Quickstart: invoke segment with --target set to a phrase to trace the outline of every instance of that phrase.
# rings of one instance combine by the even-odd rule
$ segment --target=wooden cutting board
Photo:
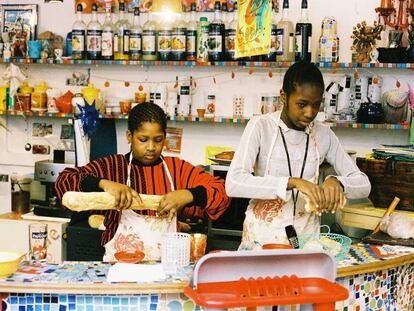
[[[362,239],[365,242],[375,244],[379,244],[400,245],[414,247],[414,239],[396,239],[383,232],[380,231],[379,233],[373,234],[367,236]]]

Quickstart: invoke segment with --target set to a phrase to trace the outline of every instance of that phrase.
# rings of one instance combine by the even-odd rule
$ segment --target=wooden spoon
[[[394,197],[393,201],[391,203],[382,217],[373,231],[372,234],[379,232],[380,228],[380,224],[382,220],[388,216],[394,211],[398,204],[400,200],[398,197]]]

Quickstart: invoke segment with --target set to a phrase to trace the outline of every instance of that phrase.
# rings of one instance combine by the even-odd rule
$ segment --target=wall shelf
[[[242,67],[265,68],[288,68],[293,62],[267,62],[245,61],[230,61],[208,62],[182,61],[153,61],[111,60],[79,60],[65,59],[61,60],[47,59],[48,60],[23,58],[1,59],[0,57],[0,63],[33,64],[45,64],[68,65],[112,65],[135,66],[171,66],[194,67]],[[414,63],[343,63],[316,63],[320,68],[331,69],[362,68],[383,68],[406,69],[414,69]]]
[[[239,124],[245,124],[251,119],[248,117],[228,117],[224,116],[206,117],[202,117],[190,116],[186,117],[178,116],[168,117],[168,121],[172,121],[186,123],[216,123]],[[331,128],[360,129],[376,129],[399,130],[407,130],[411,127],[408,122],[400,124],[369,124],[346,121],[347,122],[340,121],[335,122],[327,122]],[[5,115],[11,116],[34,117],[57,118],[75,118],[74,114],[57,113],[39,112],[2,111],[1,111],[0,112],[0,116]],[[128,119],[127,115],[115,115],[100,114],[99,119],[109,119],[126,120]]]

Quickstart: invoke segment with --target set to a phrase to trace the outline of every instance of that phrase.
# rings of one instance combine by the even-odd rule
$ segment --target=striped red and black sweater
[[[224,180],[212,176],[199,167],[193,165],[177,157],[163,157],[169,170],[176,190],[187,189],[194,195],[194,205],[185,207],[180,211],[180,215],[202,218],[206,215],[212,219],[217,219],[229,205],[230,200],[225,191]],[[95,160],[82,167],[72,168],[67,168],[60,173],[54,185],[59,201],[66,191],[77,191],[86,192],[103,191],[98,187],[100,179],[105,179],[126,184],[129,159],[130,153],[123,155],[113,155]],[[162,195],[171,191],[170,183],[160,157],[160,159],[152,165],[144,165],[133,158],[131,168],[131,187],[139,193]],[[104,215],[106,231],[102,234],[102,246],[111,240],[117,230],[120,219],[120,212],[115,210],[98,211],[96,212]],[[155,211],[134,211],[141,214],[155,215]]]

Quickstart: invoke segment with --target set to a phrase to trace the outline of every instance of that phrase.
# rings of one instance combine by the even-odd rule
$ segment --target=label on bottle
[[[209,34],[208,38],[209,44],[209,58],[213,59],[214,60],[219,60],[222,54],[223,50],[223,45],[224,25],[222,24],[217,24],[211,23],[209,29]]]
[[[114,34],[114,53],[117,53],[118,51],[118,43],[119,39],[118,34]]]
[[[87,51],[90,52],[100,52],[101,50],[101,45],[102,31],[100,30],[87,30]]]
[[[296,61],[301,60],[311,61],[311,45],[312,25],[308,23],[298,23],[296,26],[296,39],[295,54]]]
[[[167,59],[171,53],[171,31],[169,30],[160,30],[158,33],[158,39],[157,48],[160,60],[161,59]]]
[[[269,52],[267,55],[263,55],[263,60],[266,61],[276,61],[277,51],[278,45],[277,26],[274,24],[273,23],[271,27],[270,46]]]
[[[142,54],[144,55],[151,56],[155,56],[156,54],[156,34],[155,30],[143,30],[142,37]]]
[[[226,51],[230,59],[234,59],[235,50],[236,34],[236,29],[226,29],[225,48]]]
[[[187,30],[186,34],[186,38],[187,56],[187,60],[195,60],[196,58],[196,40],[197,32],[194,30]]]
[[[142,47],[141,49],[142,36],[141,32],[130,32],[130,55],[133,56],[137,56],[141,55],[141,53]]]
[[[174,59],[184,59],[186,50],[186,28],[173,28],[171,42],[171,47],[172,55]]]
[[[114,35],[112,30],[103,30],[102,33],[102,56],[105,57],[109,57],[113,56],[113,41]]]
[[[129,39],[130,39],[129,37],[129,33],[130,33],[128,29],[124,29],[123,32],[123,53],[128,54],[129,54],[129,48],[130,44]]]
[[[72,29],[72,54],[75,55],[82,55],[82,54],[85,50],[85,30]]]
[[[282,28],[278,28],[276,31],[276,55],[283,55],[284,47],[284,39],[283,41],[284,33],[284,29]]]
[[[295,48],[294,43],[294,35],[295,34],[291,33],[289,35],[289,53],[294,53],[295,49],[293,48]]]

